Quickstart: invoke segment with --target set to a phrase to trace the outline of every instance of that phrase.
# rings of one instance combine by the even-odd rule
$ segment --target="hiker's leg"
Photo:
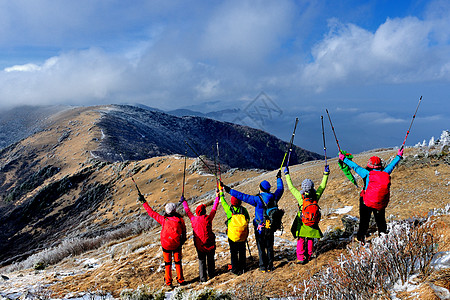
[[[311,260],[312,254],[313,256],[313,251],[314,239],[310,238],[307,238],[306,240],[307,244],[308,260]]]
[[[233,241],[229,239],[228,240],[230,247],[231,260],[232,270],[231,268],[232,273],[237,274],[239,270],[238,248],[238,243]]]
[[[207,265],[208,275],[209,279],[211,279],[215,277],[215,260],[214,258],[215,254],[215,250],[213,250],[208,253],[207,254]]]
[[[167,285],[171,285],[172,283],[172,276],[171,272],[172,260],[172,255],[171,251],[169,251],[163,250],[163,257],[165,264],[165,284]]]
[[[297,252],[296,250],[297,256],[297,260],[300,261],[305,261],[305,238],[303,237],[298,237],[297,244]]]
[[[274,234],[275,233],[271,232],[270,233],[266,235],[266,245],[268,261],[267,266],[269,271],[271,271],[275,268],[273,267],[274,259]]]
[[[369,227],[370,220],[371,214],[371,209],[364,204],[363,199],[364,198],[360,197],[360,220],[359,227],[357,235],[357,239],[362,242],[364,242],[367,231]]]
[[[267,256],[265,246],[264,230],[262,233],[258,233],[258,231],[255,227],[255,239],[257,244],[259,259],[259,267],[261,271],[266,271],[267,263]]]
[[[200,283],[201,282],[206,282],[207,280],[207,272],[206,268],[207,266],[206,257],[206,253],[201,252],[197,250],[198,256],[199,274]]]
[[[180,246],[180,249],[174,251],[174,260],[176,269],[177,277],[177,282],[179,283],[183,283],[184,281],[184,279],[182,267],[182,251]]]
[[[246,270],[246,242],[239,242],[235,245],[237,246],[238,257],[238,272],[244,273]]]
[[[374,210],[374,215],[378,230],[379,234],[382,233],[387,233],[387,226],[385,216],[385,209],[381,209],[383,210]]]

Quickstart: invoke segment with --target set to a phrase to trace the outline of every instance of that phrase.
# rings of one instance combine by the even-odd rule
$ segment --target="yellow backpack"
[[[239,207],[235,212],[233,206],[230,207],[232,214],[231,219],[228,219],[228,230],[227,234],[229,239],[234,242],[242,242],[246,241],[249,233],[248,226],[249,221],[243,213],[243,208]]]

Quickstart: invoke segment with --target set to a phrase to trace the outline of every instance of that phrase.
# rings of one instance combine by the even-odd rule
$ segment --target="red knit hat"
[[[368,167],[374,169],[380,169],[382,167],[382,163],[380,158],[376,156],[371,156],[369,160],[367,166]]]
[[[205,204],[201,204],[197,206],[196,210],[196,214],[197,216],[204,215],[206,212],[206,208]]]
[[[238,199],[233,196],[231,198],[231,204],[234,206],[240,206],[241,204],[241,200]]]

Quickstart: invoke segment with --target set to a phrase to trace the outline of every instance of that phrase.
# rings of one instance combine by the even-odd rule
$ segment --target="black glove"
[[[221,181],[220,182],[221,187],[222,186],[225,191],[225,192],[230,193],[231,188],[226,185]]]
[[[276,178],[281,178],[281,171],[280,169],[277,173]]]
[[[329,165],[325,165],[324,172],[328,174],[330,173],[330,170]]]
[[[178,203],[180,205],[185,201],[186,201],[183,195],[182,195]]]
[[[138,198],[138,202],[139,200],[142,204],[146,202],[146,201],[145,197],[141,194],[139,194]]]

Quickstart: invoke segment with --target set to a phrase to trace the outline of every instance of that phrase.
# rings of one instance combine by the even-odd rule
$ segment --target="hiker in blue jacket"
[[[221,183],[227,193],[236,198],[255,207],[255,217],[253,222],[259,257],[259,267],[262,272],[269,272],[273,270],[274,254],[273,245],[274,247],[274,231],[265,228],[265,222],[264,213],[265,207],[271,208],[278,205],[278,202],[284,191],[283,182],[281,178],[281,170],[276,174],[277,182],[277,190],[273,193],[270,192],[271,186],[269,182],[265,180],[260,183],[258,195],[248,195],[235,190]],[[265,204],[262,203],[263,200]]]
[[[400,161],[403,155],[403,148],[400,148],[397,155],[383,170],[381,158],[375,156],[371,156],[365,169],[346,157],[343,153],[339,153],[339,159],[353,169],[364,181],[364,187],[360,194],[360,220],[359,229],[357,233],[357,240],[363,244],[365,243],[365,239],[369,226],[371,215],[373,212],[379,233],[387,233],[387,226],[385,216],[385,209],[388,205],[390,194],[390,176],[385,174],[382,176],[384,172],[390,174]]]

